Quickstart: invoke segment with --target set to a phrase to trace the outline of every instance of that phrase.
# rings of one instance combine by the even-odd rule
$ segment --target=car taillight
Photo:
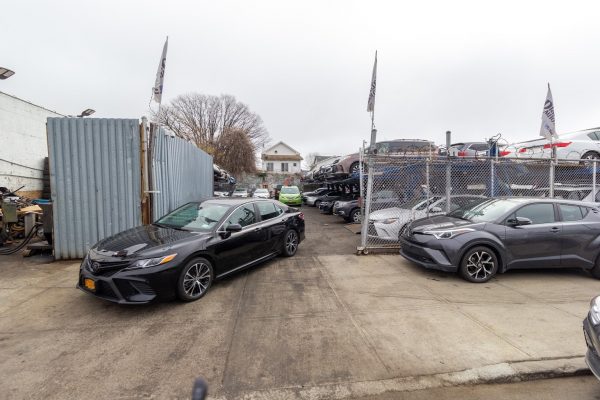
[[[550,143],[544,145],[543,148],[545,149],[549,149],[554,146],[554,147],[559,148],[563,148],[568,146],[573,142],[558,142],[550,144]]]
[[[301,211],[298,216],[301,220],[304,220],[304,215]]]
[[[460,151],[457,153],[458,157],[464,157],[466,156],[466,152],[464,151]]]
[[[528,149],[524,147],[522,149],[521,147],[518,151],[519,153],[523,153],[527,152]]]
[[[500,151],[499,154],[500,157],[506,156],[510,154],[512,152],[508,151],[504,150],[505,151]]]

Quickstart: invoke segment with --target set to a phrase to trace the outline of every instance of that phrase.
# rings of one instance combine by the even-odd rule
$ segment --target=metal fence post
[[[426,199],[430,199],[430,162],[431,160],[429,156],[426,160]],[[427,207],[427,215],[428,219],[430,215],[430,209],[431,208]]]
[[[373,155],[369,153],[367,157],[367,166],[368,170],[367,183],[367,190],[366,197],[363,201],[364,205],[364,212],[361,229],[361,243],[362,251],[364,254],[368,253],[367,246],[367,237],[369,221],[370,210],[370,206],[372,194],[373,182],[373,172],[374,164]]]
[[[492,156],[490,159],[490,179],[491,183],[490,193],[490,197],[494,197],[495,195],[495,168],[494,159]]]
[[[451,184],[451,168],[450,157],[451,135],[451,131],[446,131],[446,152],[447,156],[446,175],[446,186],[445,190],[446,194],[446,212],[449,213],[450,211],[450,206]]]
[[[549,164],[550,169],[549,174],[549,197],[552,198],[554,197],[554,182],[555,178],[554,159],[550,159]]]
[[[595,202],[596,200],[596,171],[597,163],[594,159],[593,163],[593,167],[592,186],[592,192],[593,200],[591,201]]]

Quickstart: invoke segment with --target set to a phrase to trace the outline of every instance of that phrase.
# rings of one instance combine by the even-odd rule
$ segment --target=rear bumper
[[[456,272],[458,268],[456,265],[452,265],[445,253],[441,250],[429,248],[407,240],[401,236],[400,241],[400,255],[412,262],[428,269],[440,270],[447,272]]]

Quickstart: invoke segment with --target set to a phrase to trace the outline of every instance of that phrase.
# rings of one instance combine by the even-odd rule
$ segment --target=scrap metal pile
[[[0,187],[0,255],[6,255],[15,253],[25,247],[37,234],[41,225],[38,220],[42,214],[42,208],[27,198],[16,195],[16,193],[19,189],[12,191],[4,187]]]

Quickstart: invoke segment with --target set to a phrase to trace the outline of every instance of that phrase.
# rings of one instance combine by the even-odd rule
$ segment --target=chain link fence
[[[465,158],[453,158],[442,156],[370,155],[363,157],[361,165],[361,190],[365,201],[363,205],[363,221],[360,251],[366,252],[370,249],[399,249],[399,237],[407,223],[415,219],[428,217],[445,213],[464,207],[483,198],[509,196],[552,197],[593,202],[600,202],[600,188],[597,183],[597,168],[600,160],[587,159],[553,160],[549,158],[493,158],[487,157]]]

